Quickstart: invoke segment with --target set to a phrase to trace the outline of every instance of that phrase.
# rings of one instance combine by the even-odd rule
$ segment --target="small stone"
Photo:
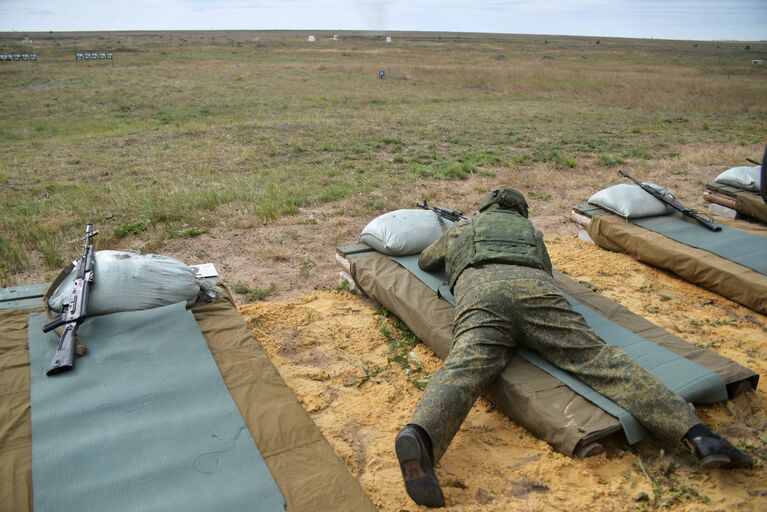
[[[634,499],[635,501],[640,502],[648,502],[649,500],[649,496],[648,494],[644,492],[640,492]]]
[[[495,496],[480,488],[476,493],[475,498],[477,502],[483,505],[486,505],[495,500],[496,498]]]
[[[107,212],[109,213],[104,214],[104,219],[109,220],[114,218],[114,214],[111,212]]]

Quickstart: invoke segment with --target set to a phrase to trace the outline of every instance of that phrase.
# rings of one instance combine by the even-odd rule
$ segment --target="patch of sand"
[[[767,510],[767,399],[763,383],[760,389],[723,404],[698,408],[703,419],[738,444],[749,443],[749,450],[759,462],[754,470],[700,472],[692,456],[680,446],[664,453],[652,439],[630,448],[618,440],[608,444],[608,453],[585,460],[574,460],[558,453],[492,408],[488,401],[478,400],[436,471],[445,491],[449,511],[639,510],[665,506],[675,510]],[[240,311],[284,378],[338,454],[381,512],[421,511],[405,494],[393,448],[394,435],[407,421],[422,393],[397,363],[387,361],[387,340],[379,330],[382,320],[369,301],[347,292],[318,292],[280,302],[264,302],[242,306]],[[589,244],[568,238],[548,241],[554,265],[664,328],[700,346],[706,346],[764,375],[767,368],[767,319],[725,299],[646,266],[620,254],[609,253]],[[439,368],[440,360],[423,344],[413,350],[428,374]]]

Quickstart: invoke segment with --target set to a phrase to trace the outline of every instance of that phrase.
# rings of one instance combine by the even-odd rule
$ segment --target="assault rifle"
[[[654,188],[639,181],[621,169],[618,174],[629,179],[639,186],[645,191],[654,197],[675,210],[695,220],[711,231],[718,232],[722,230],[721,226],[717,225],[709,219],[703,217],[693,210],[686,207],[677,201],[671,196],[663,193]]]
[[[428,210],[434,211],[439,216],[453,222],[457,222],[463,219],[469,218],[462,212],[457,210],[432,206],[428,205],[426,200],[424,199],[422,203],[416,203],[416,206],[423,209]]]
[[[97,235],[99,231],[93,231],[93,225],[87,223],[84,237],[82,253],[76,264],[76,273],[69,302],[64,304],[60,315],[56,318],[42,327],[43,332],[48,332],[60,326],[65,326],[57,344],[55,352],[46,373],[49,376],[71,370],[74,364],[77,329],[87,315],[88,301],[90,289],[94,280],[94,268],[95,262],[93,245],[91,239]]]

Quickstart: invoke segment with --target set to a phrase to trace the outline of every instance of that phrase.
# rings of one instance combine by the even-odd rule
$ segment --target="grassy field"
[[[752,65],[751,60],[767,58],[767,43],[700,42],[543,36],[393,34],[393,44],[363,33],[341,33],[337,42],[327,33],[315,32],[318,41],[310,44],[300,32],[170,32],[144,33],[0,34],[0,51],[37,52],[38,62],[0,62],[0,284],[13,283],[17,273],[56,269],[79,251],[70,241],[80,235],[86,220],[100,224],[99,248],[116,247],[122,238],[141,234],[150,249],[159,249],[172,238],[194,237],[222,225],[247,229],[322,203],[341,202],[346,215],[369,215],[401,206],[401,197],[417,183],[467,179],[510,171],[555,170],[559,188],[588,172],[605,172],[649,162],[672,162],[690,145],[727,149],[731,154],[758,157],[767,132],[767,66]],[[75,50],[112,50],[113,61],[75,62]]]

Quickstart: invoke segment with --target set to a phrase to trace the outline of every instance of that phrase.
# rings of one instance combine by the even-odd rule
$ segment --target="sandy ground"
[[[608,453],[584,460],[574,460],[560,454],[493,409],[487,401],[478,401],[436,471],[445,491],[449,511],[616,510],[767,510],[767,394],[762,387],[727,403],[699,408],[699,414],[710,426],[748,449],[759,462],[753,470],[701,472],[690,454],[681,446],[664,450],[651,439],[631,448],[618,440],[608,443]],[[287,300],[243,305],[240,311],[282,375],[379,510],[395,512],[420,510],[404,492],[393,448],[393,438],[408,418],[422,393],[397,363],[387,361],[387,343],[379,328],[386,321],[374,312],[375,304],[351,293],[322,291]],[[734,303],[621,255],[607,252],[567,234],[547,240],[555,266],[579,280],[586,281],[607,296],[696,345],[708,347],[763,375],[767,369],[767,319]],[[440,360],[422,343],[412,350],[428,374],[439,368]]]

